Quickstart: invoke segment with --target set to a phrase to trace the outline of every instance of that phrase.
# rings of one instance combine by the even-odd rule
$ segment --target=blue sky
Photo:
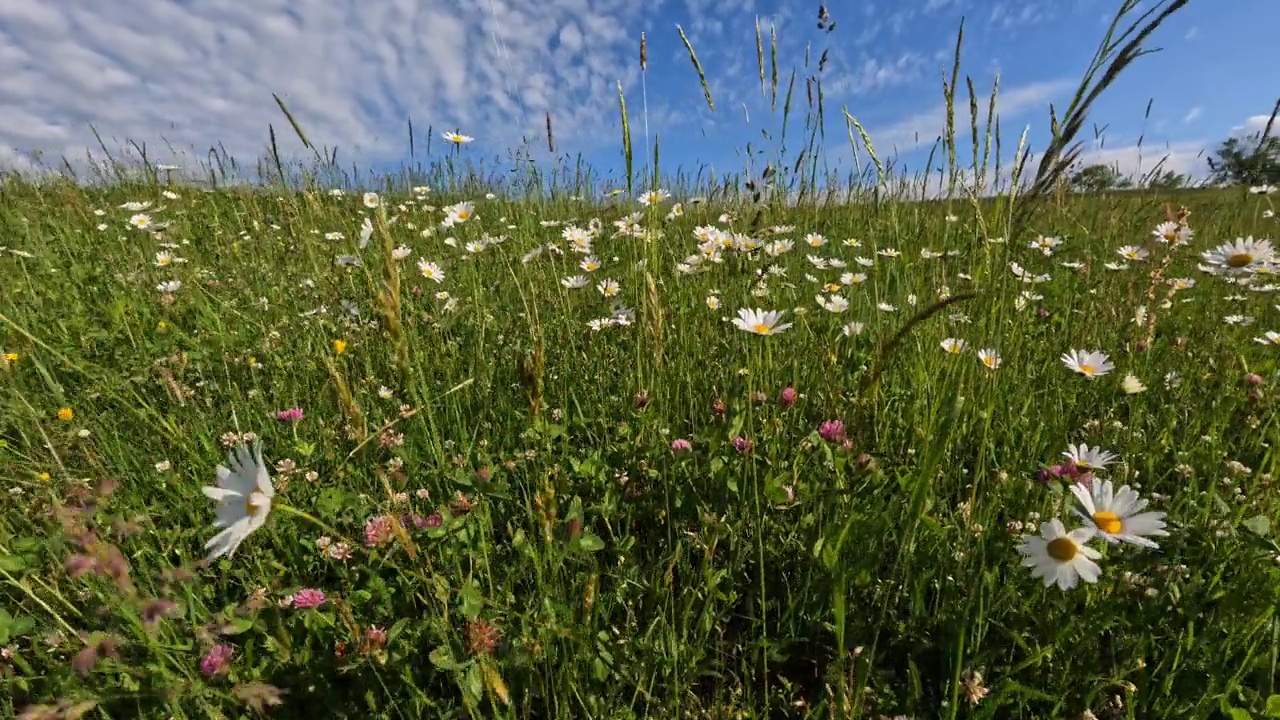
[[[34,152],[47,162],[99,153],[91,124],[114,152],[126,149],[128,140],[145,143],[153,160],[194,165],[218,142],[239,159],[252,161],[266,149],[268,123],[274,123],[284,155],[305,155],[270,96],[279,93],[315,143],[340,147],[339,159],[367,168],[392,169],[408,161],[407,119],[412,118],[422,154],[427,130],[459,129],[477,140],[462,150],[470,159],[504,162],[527,135],[536,161],[550,163],[543,133],[545,113],[551,113],[558,154],[580,154],[603,173],[621,168],[617,83],[626,93],[637,157],[644,155],[646,122],[650,138],[660,135],[664,169],[741,171],[746,143],[776,152],[782,114],[760,93],[755,44],[756,20],[767,31],[778,28],[780,83],[797,70],[796,106],[803,105],[804,53],[831,52],[823,77],[827,107],[825,155],[833,166],[852,167],[842,109],[848,109],[870,132],[881,155],[917,169],[942,126],[941,86],[962,16],[967,20],[962,73],[971,74],[983,98],[999,72],[1001,121],[1009,156],[1023,127],[1030,125],[1033,150],[1045,145],[1050,101],[1064,108],[1118,4],[1115,0],[833,0],[827,6],[837,30],[827,34],[816,27],[818,3],[770,0],[658,0],[624,4],[608,0],[380,0],[376,3],[353,0],[103,0],[93,3],[0,2],[0,166],[27,168]],[[1260,129],[1275,100],[1275,87],[1248,78],[1261,76],[1258,48],[1268,47],[1280,18],[1276,0],[1196,0],[1164,26],[1150,44],[1166,50],[1140,60],[1098,103],[1091,120],[1108,130],[1088,156],[1132,172],[1148,169],[1164,155],[1172,169],[1204,174],[1202,152],[1232,133]],[[706,71],[717,110],[709,111],[676,26],[683,26]],[[648,69],[642,83],[637,49],[642,30],[648,38]],[[802,125],[796,114],[786,157],[794,158]],[[1144,128],[1143,114],[1149,98],[1155,103]],[[1134,147],[1145,130],[1145,151]]]

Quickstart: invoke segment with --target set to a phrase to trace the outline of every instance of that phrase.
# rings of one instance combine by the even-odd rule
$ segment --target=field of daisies
[[[93,188],[13,181],[0,188],[0,382],[5,386],[0,442],[0,716],[32,719],[212,717],[495,717],[1238,718],[1280,716],[1280,553],[1275,526],[1280,344],[1271,188],[1047,197],[1016,236],[995,236],[998,203],[896,201],[820,207],[716,202],[666,190],[514,201],[477,189],[367,192],[201,189],[158,183]]]

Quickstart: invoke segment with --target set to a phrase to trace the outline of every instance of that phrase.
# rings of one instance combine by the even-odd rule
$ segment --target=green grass
[[[1278,347],[1253,341],[1280,326],[1276,297],[1197,270],[1201,252],[1241,236],[1273,236],[1272,198],[1240,189],[1074,196],[1053,191],[1051,156],[1023,201],[1003,197],[841,203],[713,200],[667,218],[675,198],[647,210],[625,194],[599,200],[487,198],[448,164],[425,199],[388,191],[377,209],[312,188],[199,189],[121,180],[101,188],[11,180],[0,187],[0,348],[6,352],[0,455],[6,513],[0,523],[0,716],[137,718],[242,716],[277,687],[276,717],[969,717],[1245,718],[1276,711],[1280,550],[1275,537]],[[1067,484],[1037,477],[1076,443],[1105,447],[1121,459],[1099,475],[1136,488],[1169,523],[1158,549],[1103,544],[1098,583],[1047,589],[1020,564],[1019,538],[1053,517],[1078,528]],[[214,504],[202,495],[233,431],[259,435],[277,492],[270,519],[230,557],[204,562]],[[677,265],[699,250],[694,228],[712,226],[797,247],[780,255],[732,252],[689,275]],[[582,256],[527,253],[595,220],[602,224],[587,288],[564,288]],[[726,319],[748,307],[784,310],[793,327],[770,338],[740,332]],[[1069,371],[1058,357],[1074,348],[1106,351],[1117,369],[1093,380]],[[587,323],[613,312],[595,283],[614,278],[633,322],[593,332]],[[1184,208],[1195,238],[1184,248],[1153,242],[1151,230]],[[839,290],[851,307],[829,314],[813,297],[848,272],[867,276]],[[369,521],[412,513],[428,523],[396,525],[367,547]],[[477,214],[454,228],[440,228],[444,205],[468,200]],[[217,644],[233,649],[225,673],[205,676],[200,661]],[[304,587],[327,594],[317,609],[284,608],[281,601]],[[769,183],[804,194],[806,172],[787,164]],[[145,201],[158,229],[132,228],[126,201]],[[973,146],[999,140],[973,104]],[[1122,245],[1145,246],[1152,256],[1113,270]],[[1052,279],[1030,286],[1012,275],[1011,261]],[[993,372],[976,361],[974,349],[996,348],[1003,363]],[[1051,257],[1027,246],[1039,235],[1063,239]],[[616,235],[614,222],[637,210],[639,233]],[[444,268],[441,284],[417,273],[419,258]],[[351,547],[344,561],[318,549],[318,538]],[[845,441],[823,439],[820,426],[842,420]],[[945,170],[962,173],[953,130]],[[971,345],[960,357],[941,350],[949,336]],[[848,267],[817,269],[805,255],[845,261]],[[373,220],[368,248],[356,250],[363,218]],[[507,239],[472,254],[464,245],[499,235]],[[362,267],[335,265],[340,254],[359,254]],[[286,423],[275,413],[297,406],[305,417]],[[1172,278],[1195,278],[1195,287],[1172,293]],[[165,246],[185,262],[156,266]],[[989,694],[971,704],[976,671]],[[820,249],[803,244],[809,232],[829,239]],[[1125,394],[1126,374],[1148,389]]]

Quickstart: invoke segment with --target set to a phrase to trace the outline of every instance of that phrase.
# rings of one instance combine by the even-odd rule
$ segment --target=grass
[[[578,184],[539,198],[486,193],[452,156],[430,180],[435,192],[383,191],[377,207],[314,187],[198,188],[123,177],[103,186],[10,179],[0,189],[4,409],[0,440],[6,511],[0,523],[0,715],[32,718],[291,717],[1029,717],[1232,718],[1278,716],[1280,554],[1276,538],[1277,346],[1253,341],[1280,326],[1266,275],[1203,274],[1200,253],[1239,237],[1272,235],[1271,198],[1238,189],[1072,196],[1059,189],[1094,83],[1092,70],[1033,177],[990,199],[963,190],[976,179],[1001,177],[998,127],[970,100],[971,148],[960,147],[952,121],[942,143],[944,199],[919,201],[931,174],[900,185],[850,115],[851,138],[877,171],[871,190],[820,183],[816,151],[726,185],[688,189],[649,207],[633,196],[657,185],[657,158],[634,179],[626,101],[620,92],[630,193],[582,201]],[[1042,473],[1080,442],[1120,456],[1096,477],[1135,487],[1169,525],[1156,550],[1093,540],[1103,573],[1096,583],[1046,588],[1020,564],[1019,539],[1054,517],[1079,528],[1067,482]],[[232,556],[205,561],[213,503],[199,492],[243,432],[260,438],[276,493],[270,517]],[[1122,33],[1128,2],[1100,51],[1098,77],[1114,79],[1162,17],[1148,14]],[[737,330],[727,319],[751,306],[783,310],[791,328],[768,338]],[[1117,367],[1090,380],[1058,359],[1072,349],[1103,350]],[[686,271],[710,225],[737,235],[738,247]],[[601,268],[586,273],[562,232],[599,226],[591,245]],[[758,40],[761,86],[780,96],[775,37]],[[1184,247],[1154,240],[1153,228],[1171,220],[1195,232]],[[805,149],[820,147],[821,87],[803,124]],[[744,251],[743,240],[796,242],[789,252]],[[442,228],[447,206],[474,203],[469,220]],[[619,301],[630,323],[592,331],[588,322],[618,316]],[[682,34],[710,107],[714,90]],[[819,293],[849,301],[838,314],[814,302]],[[999,351],[994,371],[974,358],[979,347]],[[442,282],[423,277],[419,259],[439,265]],[[1151,253],[1140,262],[1118,256],[1127,244]],[[1028,246],[1046,236],[1062,239],[1049,253]],[[968,342],[959,356],[941,349],[948,337]],[[1050,278],[1028,284],[1010,263]],[[614,300],[596,290],[608,278],[620,284]],[[273,150],[274,175],[289,175]],[[1125,392],[1127,374],[1146,390]]]

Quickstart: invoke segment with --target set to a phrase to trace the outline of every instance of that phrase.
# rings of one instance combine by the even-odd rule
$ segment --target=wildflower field
[[[641,181],[618,193],[571,187],[517,197],[460,172],[466,137],[456,135],[452,158],[425,181],[343,191],[317,185],[199,188],[155,176],[99,186],[11,179],[0,185],[0,382],[5,388],[0,426],[0,718],[290,717],[733,718],[1280,718],[1280,553],[1275,526],[1280,348],[1274,197],[1266,187],[1073,195],[1047,183],[1024,197],[862,195],[791,202],[751,187],[738,192]]]

